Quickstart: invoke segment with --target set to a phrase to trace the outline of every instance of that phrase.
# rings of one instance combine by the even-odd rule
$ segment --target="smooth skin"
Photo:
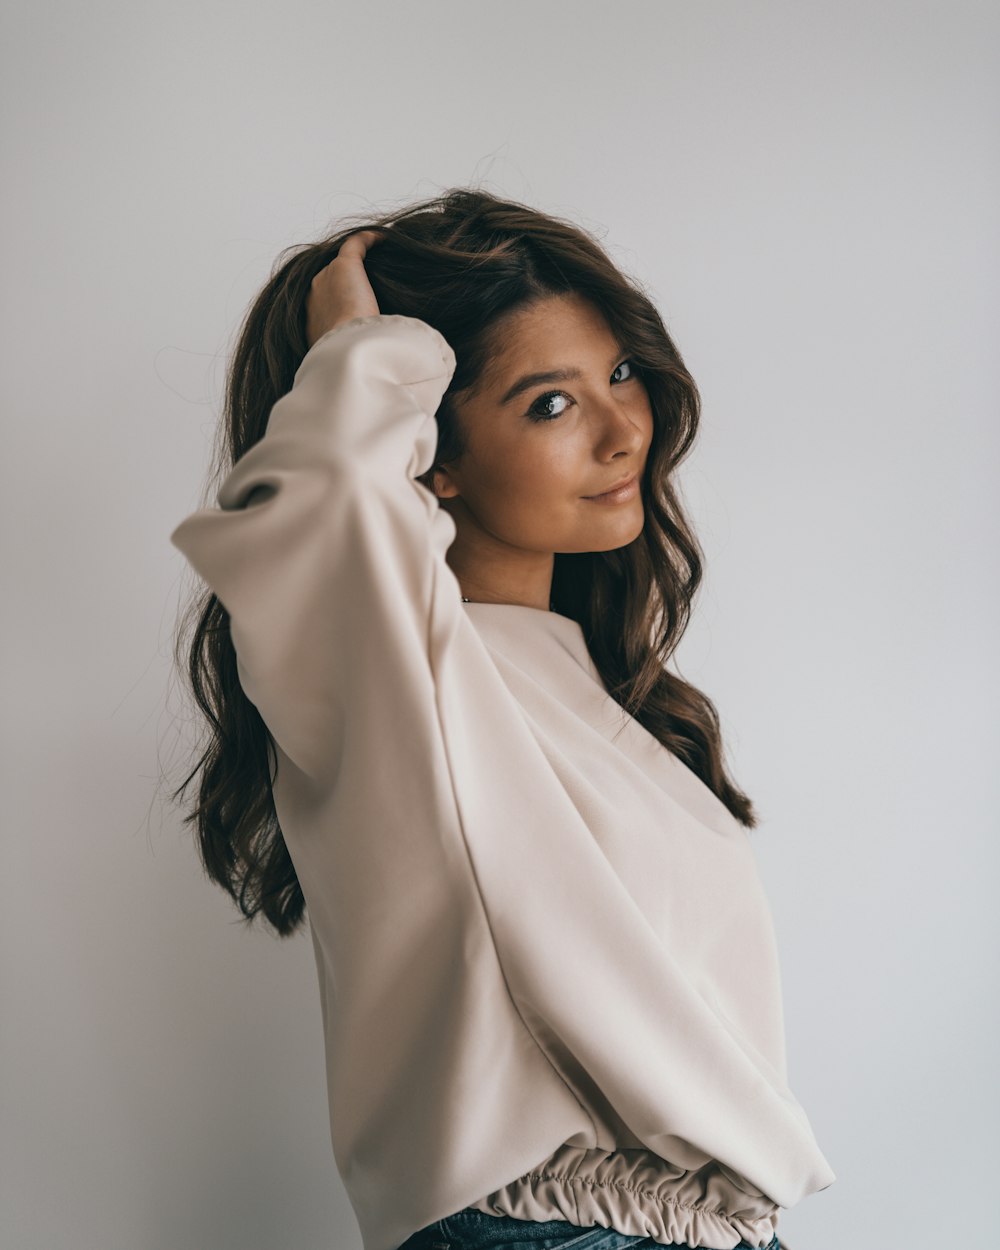
[[[475,398],[454,395],[456,413],[467,447],[460,460],[437,466],[432,481],[441,506],[453,516],[458,534],[445,555],[467,599],[549,609],[555,553],[612,550],[633,541],[643,529],[644,509],[641,489],[621,503],[602,503],[587,497],[606,491],[633,472],[641,482],[653,431],[652,408],[646,388],[597,307],[579,294],[546,297],[505,320],[501,347],[491,361],[489,385]],[[314,277],[307,302],[307,335],[310,345],[340,322],[380,312],[362,263],[366,250],[380,239],[377,231],[362,231],[346,239],[335,259]],[[579,378],[536,384],[503,404],[502,396],[525,373],[578,369]]]

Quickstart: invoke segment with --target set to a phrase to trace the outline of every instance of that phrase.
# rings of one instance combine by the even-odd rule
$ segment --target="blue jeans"
[[[473,1208],[466,1208],[414,1233],[398,1250],[529,1250],[658,1250],[665,1244],[643,1235],[631,1235],[599,1226],[583,1228],[566,1221],[556,1220],[537,1222],[521,1220],[505,1216],[493,1216]],[[776,1234],[762,1250],[783,1250]],[[673,1243],[677,1250],[701,1250],[683,1243]],[[753,1250],[749,1243],[742,1241],[733,1250]]]

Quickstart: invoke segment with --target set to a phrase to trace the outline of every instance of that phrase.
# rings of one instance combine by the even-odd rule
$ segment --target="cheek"
[[[492,458],[477,485],[484,499],[488,499],[491,505],[508,513],[516,512],[557,510],[576,499],[580,492],[580,470],[572,447],[560,446],[555,440],[530,442],[526,440]]]
[[[572,546],[578,534],[581,520],[579,495],[587,483],[581,479],[579,461],[569,448],[556,446],[553,439],[547,447],[539,440],[532,445],[497,450],[486,465],[480,462],[474,483],[467,480],[467,502],[481,524],[495,536],[519,548],[550,551]]]

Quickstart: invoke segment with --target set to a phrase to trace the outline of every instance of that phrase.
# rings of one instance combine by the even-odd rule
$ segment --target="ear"
[[[440,464],[433,467],[432,479],[433,492],[439,498],[448,498],[458,496],[460,492],[457,484],[448,469]]]

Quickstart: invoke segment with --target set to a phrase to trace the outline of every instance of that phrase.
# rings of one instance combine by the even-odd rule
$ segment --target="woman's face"
[[[462,457],[434,471],[434,491],[455,520],[459,537],[534,553],[602,551],[625,546],[639,535],[645,522],[641,483],[653,429],[652,407],[645,387],[598,309],[581,296],[551,296],[512,316],[501,328],[487,386],[475,398],[456,398],[456,413],[467,447]],[[624,497],[603,501],[591,498],[634,476],[634,486]],[[525,376],[560,371],[578,371],[578,376],[529,380]]]

